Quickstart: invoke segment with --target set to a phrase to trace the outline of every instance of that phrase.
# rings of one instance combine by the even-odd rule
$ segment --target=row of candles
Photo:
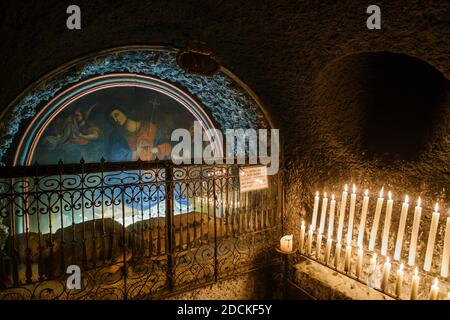
[[[390,228],[394,201],[389,191],[381,240],[381,255],[386,257],[381,278],[381,289],[385,291],[392,268],[390,260],[387,256]],[[364,194],[359,225],[357,241],[358,253],[357,258],[356,275],[359,279],[362,271],[364,251],[363,252],[364,239],[369,203],[369,195],[367,189]],[[353,184],[353,191],[350,196],[350,202],[346,240],[344,270],[349,271],[351,262],[353,233],[356,205],[356,188]],[[384,189],[382,188],[376,204],[373,222],[370,232],[368,250],[374,252],[370,262],[369,270],[373,270],[376,266],[377,258],[375,251],[377,237],[384,199],[383,195]],[[426,271],[430,271],[432,262],[440,214],[437,203],[432,216],[423,268]],[[348,194],[347,184],[342,193],[339,215],[335,253],[335,269],[338,265],[340,260]],[[408,266],[415,266],[417,244],[422,211],[420,196],[415,209],[408,259]],[[393,259],[400,262],[410,199],[406,196],[402,206]],[[335,224],[336,199],[332,194],[329,208],[327,242],[325,250],[325,263],[329,263],[333,241],[333,235]],[[446,226],[441,266],[441,277],[448,277],[450,252],[450,217],[448,217]],[[313,238],[313,234],[316,230],[320,199],[318,191],[315,197],[311,225],[306,237],[306,253],[311,256]],[[326,221],[328,202],[327,193],[324,194],[316,243],[316,258],[319,258]],[[411,285],[411,299],[417,299],[420,278],[416,266]],[[397,271],[396,295],[398,295],[402,287],[404,274],[404,266],[402,263]],[[287,252],[292,251],[292,235],[281,238],[281,250]],[[437,298],[440,289],[437,277],[431,287],[430,298]],[[306,228],[304,222],[302,222],[299,245],[302,252],[304,247]]]

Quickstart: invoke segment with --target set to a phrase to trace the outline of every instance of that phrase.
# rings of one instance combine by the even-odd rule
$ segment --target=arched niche
[[[164,131],[166,135],[159,140],[162,144],[167,143],[167,133],[178,127],[189,129],[187,121],[199,120],[204,128],[217,128],[223,130],[241,128],[268,128],[273,127],[262,105],[254,93],[226,68],[222,67],[215,74],[208,76],[186,73],[177,63],[177,49],[163,47],[143,46],[131,46],[99,52],[73,61],[48,74],[28,88],[8,106],[0,117],[5,125],[0,128],[0,162],[16,165],[30,165],[36,161],[45,164],[53,164],[61,160],[67,163],[77,162],[74,157],[78,155],[89,162],[95,162],[103,158],[107,161],[151,160],[147,156],[137,155],[131,149],[126,157],[116,157],[106,150],[111,148],[106,141],[106,137],[117,143],[118,139],[111,138],[113,130],[111,126],[112,111],[117,108],[127,115],[128,119],[148,123],[152,122],[152,115],[167,115],[160,123],[155,123],[159,134]],[[83,124],[84,137],[73,133],[81,128],[72,129],[72,123],[78,119],[89,121],[89,125]],[[85,146],[89,144],[95,144],[95,140],[102,140],[98,152],[90,150],[91,155],[87,154]],[[59,143],[50,158],[39,156],[51,151]],[[175,123],[167,124],[175,119],[184,124]],[[61,144],[66,148],[61,152]],[[155,142],[155,146],[162,145]]]
[[[384,52],[363,52],[349,55],[331,62],[322,69],[314,84],[313,93],[313,106],[319,120],[317,132],[331,141],[335,145],[340,145],[347,153],[362,159],[387,164],[397,160],[404,161],[414,161],[425,155],[432,145],[446,139],[449,113],[448,102],[449,82],[443,74],[425,61],[403,54]]]

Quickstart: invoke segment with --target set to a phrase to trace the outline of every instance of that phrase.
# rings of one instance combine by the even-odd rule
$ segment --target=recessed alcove
[[[319,128],[325,134],[340,142],[343,148],[352,153],[361,155],[363,160],[376,160],[386,164],[396,160],[413,161],[421,157],[434,142],[445,139],[447,122],[446,109],[449,81],[436,69],[425,61],[407,55],[387,52],[364,52],[348,55],[331,62],[322,69],[314,84],[313,102],[315,111],[320,118],[321,124]]]

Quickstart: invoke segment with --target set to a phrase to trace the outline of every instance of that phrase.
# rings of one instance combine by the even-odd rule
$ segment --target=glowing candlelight
[[[339,243],[336,244],[335,256],[334,259],[335,257],[334,264],[336,269],[338,269],[339,265],[340,257],[342,247],[343,246]]]
[[[311,225],[313,232],[315,229],[317,221],[317,217],[319,204],[319,192],[316,192],[316,194],[314,202],[313,212],[312,219],[312,223]]]
[[[367,214],[369,201],[368,190],[366,190],[364,195],[360,222],[359,228],[358,239],[357,241],[358,247],[363,247],[364,234],[365,232]]]
[[[413,274],[412,280],[411,291],[410,300],[417,300],[420,278],[418,274],[418,268],[416,267],[414,271],[414,276]]]
[[[357,259],[356,276],[358,278],[360,278],[361,277],[363,264],[364,254],[363,250],[360,246],[358,249]]]
[[[371,231],[369,245],[368,249],[372,251],[373,251],[375,247],[377,234],[378,232],[379,222],[381,214],[382,206],[384,201],[383,194],[384,188],[383,186],[378,197],[377,201],[374,218]]]
[[[327,240],[325,254],[325,262],[328,266],[329,263],[331,251],[333,240],[332,242],[332,238],[328,238]]]
[[[313,228],[311,224],[309,231],[308,230],[307,241],[307,255],[311,255],[312,248],[313,232]]]
[[[387,291],[389,283],[389,279],[391,267],[391,265],[389,257],[387,257],[383,269],[382,277],[381,282],[381,288],[383,291]]]
[[[432,258],[433,258],[434,248],[437,231],[439,220],[440,214],[438,210],[439,208],[437,202],[435,206],[435,211],[433,212],[429,235],[428,240],[427,248],[425,258],[424,266],[424,270],[429,272],[431,268]]]
[[[319,230],[317,237],[316,246],[316,259],[319,260],[320,258],[321,249],[322,241],[323,236],[322,233],[321,234]]]
[[[397,272],[397,276],[395,288],[395,293],[397,297],[401,295],[402,285],[403,287],[404,273],[404,264],[402,263],[399,268]]]
[[[293,249],[293,235],[285,235],[287,236],[283,236],[280,240],[280,250],[287,253],[291,253]]]
[[[393,205],[392,195],[390,191],[388,193],[388,198],[389,198],[386,205],[386,213],[382,237],[382,243],[381,254],[386,257],[389,241],[389,235],[391,222],[391,218]]]
[[[416,249],[417,245],[419,229],[420,225],[421,215],[422,209],[420,205],[421,205],[421,198],[419,197],[417,202],[417,206],[415,208],[414,219],[411,238],[409,253],[408,263],[410,266],[414,266],[415,264]]]
[[[319,233],[323,234],[324,232],[325,225],[326,219],[326,214],[328,201],[327,194],[325,191],[322,204],[322,207],[320,221]]]
[[[351,195],[350,206],[349,218],[348,222],[347,239],[347,244],[350,245],[352,244],[353,232],[353,227],[355,211],[356,201],[356,187],[354,183],[353,185],[353,191]]]
[[[338,226],[337,241],[339,243],[341,243],[342,239],[343,229],[345,216],[346,206],[348,192],[348,187],[349,186],[345,185],[344,190],[342,194],[341,202],[340,207],[339,222]]]
[[[351,261],[352,247],[351,245],[347,245],[346,248],[345,258],[344,269],[346,272],[350,272],[351,265]]]
[[[429,295],[429,300],[436,300],[438,299],[439,291],[439,282],[437,277],[436,277],[432,286],[431,287]]]
[[[450,250],[450,217],[447,217],[446,223],[446,227],[444,241],[444,245],[442,258],[441,269],[441,276],[447,279],[448,275],[449,266]]]
[[[398,260],[400,259],[402,250],[404,233],[405,229],[407,216],[409,205],[409,198],[406,194],[404,204],[403,202],[401,213],[399,226],[398,230],[396,243],[394,255],[394,260]]]
[[[301,253],[305,252],[304,251],[305,231],[306,232],[305,222],[303,221],[302,221],[300,233],[299,248]]]
[[[334,227],[334,223],[335,207],[336,203],[334,194],[332,194],[330,204],[329,218],[328,227],[328,238],[332,238],[333,236]]]

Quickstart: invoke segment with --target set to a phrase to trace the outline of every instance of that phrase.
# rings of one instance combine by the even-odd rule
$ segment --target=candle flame
[[[402,263],[399,268],[400,271],[403,271],[404,267],[404,264]]]
[[[316,197],[319,197],[319,193],[320,192],[316,191]]]
[[[377,258],[377,253],[374,252],[373,255],[372,260],[373,258],[376,262]]]
[[[303,219],[302,221],[302,225],[304,228],[305,224],[305,221]]]
[[[388,256],[386,259],[386,264],[389,264],[390,263],[390,259]]]
[[[434,280],[434,286],[438,287],[439,282],[437,276]]]
[[[392,200],[392,194],[390,190],[388,193],[388,196],[389,200]]]
[[[383,186],[380,191],[379,196],[380,198],[384,198],[383,197],[384,186]]]
[[[366,189],[364,195],[365,193],[366,198],[369,194],[369,191],[370,190]]]
[[[312,232],[313,230],[313,225],[311,223],[309,230],[310,231]]]
[[[439,210],[439,206],[437,202],[435,205],[435,212],[438,212]]]
[[[332,197],[332,200],[335,200],[335,196],[333,192],[331,199]]]
[[[409,203],[409,199],[408,195],[405,195],[405,200],[404,201],[405,203]]]
[[[419,195],[417,202],[417,206],[420,207],[421,203],[421,198]]]
[[[353,186],[353,193],[356,193],[356,187],[354,183]]]
[[[324,198],[327,198],[327,192],[324,192]]]
[[[414,274],[416,276],[418,276],[418,269],[419,268],[415,267]]]
[[[345,192],[349,191],[348,190],[348,186],[349,185],[345,184],[344,189]]]

